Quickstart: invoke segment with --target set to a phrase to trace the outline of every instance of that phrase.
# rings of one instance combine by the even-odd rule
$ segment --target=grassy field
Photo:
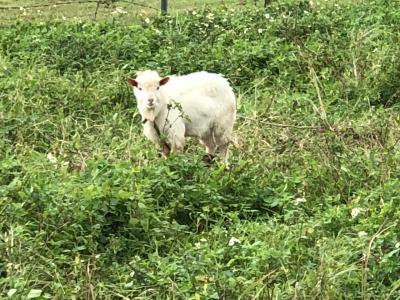
[[[97,4],[95,1],[84,2],[73,4],[70,2],[79,2],[78,0],[73,1],[29,0],[23,1],[7,0],[0,0],[0,23],[9,23],[17,20],[32,21],[41,21],[58,19],[63,21],[68,20],[93,20],[95,15]],[[156,14],[160,12],[160,0],[152,0],[148,1],[140,0],[135,1],[118,1],[108,4],[101,4],[98,9],[96,16],[96,20],[123,20],[127,22],[135,21],[139,18]],[[177,1],[169,1],[169,9],[170,13],[175,14],[186,11],[188,9],[200,9],[206,7],[243,7],[243,1],[237,0],[232,1],[214,0],[181,0]],[[254,1],[247,1],[245,6],[254,6]],[[257,4],[261,6],[261,1],[259,0]]]
[[[218,5],[167,16],[151,15],[136,16],[134,22],[116,18],[95,22],[73,19],[32,22],[20,15],[0,27],[0,299],[364,299],[400,299],[400,115],[400,3],[393,1],[368,1],[314,4],[308,1],[277,0],[265,11],[248,3],[246,7],[232,5],[227,11]],[[192,140],[183,155],[162,159],[143,135],[135,100],[125,80],[137,71],[148,68],[157,70],[163,75],[207,70],[224,74],[233,86],[238,99],[238,118],[234,133],[239,144],[231,149],[230,169],[218,164],[207,166],[202,163],[203,148]],[[11,1],[3,0],[0,5],[10,5]]]

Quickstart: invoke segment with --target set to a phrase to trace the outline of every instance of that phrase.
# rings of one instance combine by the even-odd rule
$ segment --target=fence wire
[[[84,4],[95,3],[98,5],[104,5],[108,6],[110,5],[114,5],[118,3],[125,3],[150,9],[154,10],[158,10],[155,7],[141,3],[129,1],[120,0],[111,2],[112,3],[99,0],[84,0],[82,1],[71,1],[55,2],[51,3],[35,4],[30,5],[12,6],[0,6],[0,10],[20,10],[38,8],[53,7],[58,6],[65,5]]]
[[[53,2],[49,1],[47,2],[18,5],[0,5],[0,24],[6,25],[22,19],[33,20],[45,20],[57,17],[62,18],[63,20],[79,18],[80,19],[87,19],[98,20],[96,19],[122,18],[128,20],[137,15],[144,13],[138,8],[155,12],[159,11],[159,7],[155,7],[144,2],[141,2],[129,0],[67,0],[65,1],[60,0]],[[14,3],[18,3],[16,0]]]

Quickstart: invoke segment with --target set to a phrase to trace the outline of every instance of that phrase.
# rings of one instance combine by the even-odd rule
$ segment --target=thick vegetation
[[[317,5],[307,1],[277,0],[266,10],[217,10],[191,11],[180,17],[153,17],[135,25],[112,23],[20,23],[0,28],[0,297],[55,299],[399,299],[400,295],[400,191],[400,116],[400,5],[398,1],[371,0],[353,4]],[[200,161],[204,150],[193,141],[185,155],[162,159],[142,134],[140,120],[131,91],[125,81],[135,70],[157,69],[162,75],[207,70],[224,74],[234,86],[238,98],[237,147],[232,150],[230,170],[219,165],[207,166]]]

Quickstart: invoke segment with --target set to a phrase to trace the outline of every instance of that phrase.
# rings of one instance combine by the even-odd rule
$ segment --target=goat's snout
[[[148,103],[150,106],[153,105],[154,101],[154,98],[148,98]]]

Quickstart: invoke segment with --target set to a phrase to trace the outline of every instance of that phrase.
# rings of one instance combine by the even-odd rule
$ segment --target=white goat
[[[221,75],[205,72],[198,72],[182,76],[172,76],[161,78],[157,72],[148,70],[138,73],[135,79],[129,78],[128,82],[133,88],[139,111],[143,119],[144,135],[155,144],[162,148],[162,152],[166,157],[171,150],[175,152],[182,152],[185,142],[185,136],[194,136],[199,138],[201,143],[205,145],[208,157],[213,157],[216,150],[226,162],[228,147],[231,141],[231,135],[236,116],[236,102],[234,93],[228,82]]]

